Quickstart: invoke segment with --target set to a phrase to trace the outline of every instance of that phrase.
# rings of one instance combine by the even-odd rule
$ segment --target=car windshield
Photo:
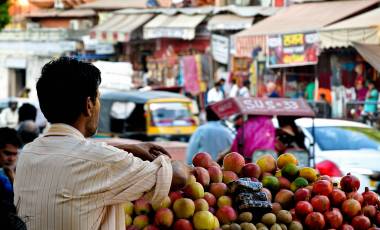
[[[172,102],[168,103],[152,103],[150,106],[152,117],[152,122],[154,126],[189,126],[193,125],[193,120],[191,116],[190,108],[188,103]]]
[[[350,150],[371,149],[380,150],[380,132],[376,131],[375,129],[358,127],[315,127],[315,137],[317,143],[322,151],[337,150]],[[306,129],[312,134],[312,128]]]

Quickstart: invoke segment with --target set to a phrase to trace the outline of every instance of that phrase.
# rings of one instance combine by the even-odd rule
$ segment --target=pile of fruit
[[[334,184],[329,176],[320,176],[317,171],[312,168],[306,167],[299,167],[297,159],[291,154],[287,153],[282,155],[276,160],[270,155],[266,155],[262,157],[256,162],[259,166],[262,174],[260,179],[263,184],[269,191],[269,195],[273,197],[273,205],[272,213],[277,214],[286,210],[291,214],[294,226],[289,227],[292,229],[300,229],[304,228],[309,229],[377,229],[376,226],[380,226],[380,203],[378,194],[368,190],[361,194],[358,191],[361,182],[354,176],[348,174],[341,179],[339,184]],[[299,226],[295,228],[295,224]]]
[[[359,180],[351,175],[344,176],[340,183],[340,188],[334,186],[329,177],[319,175],[315,169],[307,167],[299,167],[297,159],[291,154],[287,153],[280,156],[277,160],[270,155],[265,155],[259,158],[256,163],[246,163],[243,157],[237,153],[229,153],[224,157],[222,167],[213,161],[208,153],[198,153],[193,159],[194,170],[183,190],[171,192],[158,207],[152,207],[147,201],[142,198],[133,203],[127,202],[124,206],[126,217],[126,229],[131,230],[150,230],[161,229],[188,230],[192,229],[201,230],[221,229],[226,230],[253,230],[258,229],[267,230],[330,229],[377,229],[375,225],[380,226],[380,202],[377,194],[367,190],[362,194],[357,192],[360,185]]]

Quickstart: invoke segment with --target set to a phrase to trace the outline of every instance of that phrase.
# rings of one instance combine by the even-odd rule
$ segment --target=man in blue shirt
[[[198,128],[195,132],[191,137],[189,143],[187,151],[187,163],[192,165],[192,160],[195,154],[199,152],[207,152],[212,156],[213,160],[217,160],[218,154],[230,148],[233,142],[234,136],[231,130],[224,126],[216,114],[212,110],[209,106],[206,109],[206,117],[208,122]]]

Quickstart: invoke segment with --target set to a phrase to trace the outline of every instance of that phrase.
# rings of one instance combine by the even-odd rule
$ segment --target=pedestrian
[[[240,125],[238,129],[237,134],[235,138],[231,147],[231,151],[238,152],[244,156],[247,162],[251,162],[253,154],[256,150],[275,150],[275,129],[273,125],[272,121],[270,117],[262,116],[249,116],[247,121]]]
[[[206,152],[210,154],[214,160],[217,160],[218,154],[231,147],[233,136],[232,131],[222,124],[218,116],[214,113],[212,109],[208,106],[206,109],[206,116],[207,122],[199,127],[193,134],[190,139],[188,146],[187,155],[187,163],[190,165],[195,154],[199,152]]]
[[[306,86],[304,94],[305,92],[305,99],[309,101],[314,101],[315,93],[315,82],[313,81],[311,82],[309,82]]]
[[[224,99],[224,95],[222,90],[221,87],[221,82],[219,81],[215,83],[213,88],[210,89],[207,94],[207,103],[210,104],[217,102],[218,102]]]
[[[266,86],[267,92],[267,97],[272,98],[276,98],[280,97],[280,96],[276,90],[276,86],[277,87],[275,83],[271,81],[269,82],[268,82]]]
[[[243,83],[242,87],[239,89],[238,96],[241,97],[250,97],[250,93],[249,88],[250,90],[250,81],[248,80],[244,80]]]
[[[236,79],[232,79],[231,83],[232,85],[229,93],[229,97],[237,97],[239,92],[239,87],[238,87]]]
[[[159,205],[168,194],[171,189],[179,189],[185,185],[189,173],[186,165],[177,161],[171,161],[166,152],[162,147],[148,143],[113,147],[104,143],[96,142],[86,139],[95,134],[98,125],[100,108],[99,91],[99,86],[101,82],[101,73],[96,67],[89,63],[82,62],[71,58],[62,57],[46,64],[42,69],[41,75],[37,83],[37,92],[41,110],[51,125],[43,135],[27,145],[23,149],[18,162],[15,183],[15,198],[14,202],[18,209],[18,216],[28,216],[27,226],[29,230],[59,230],[114,229],[118,230],[125,229],[125,216],[122,204],[127,201],[133,201],[143,196],[155,205]]]
[[[13,100],[10,100],[8,104],[8,108],[6,108],[1,112],[0,117],[0,127],[3,127],[16,128],[18,123],[18,113],[17,109],[18,105],[17,101]]]
[[[18,155],[18,150],[21,146],[21,141],[17,134],[17,132],[13,129],[5,127],[6,128],[0,128],[0,201],[2,208],[5,206],[9,208],[13,207],[13,197],[14,199],[13,185],[14,171]]]
[[[25,145],[33,141],[38,137],[40,133],[39,128],[35,122],[31,120],[28,120],[21,122],[17,130],[17,132],[20,137],[23,144],[24,145]]]
[[[371,80],[368,84],[368,90],[365,101],[364,108],[362,116],[363,121],[367,122],[367,119],[371,120],[376,116],[377,112],[377,104],[379,96],[379,92],[378,91],[375,87],[375,83],[372,81]]]
[[[36,107],[31,104],[27,103],[22,104],[18,110],[18,123],[20,123],[24,121],[30,120],[32,121],[36,121],[37,114],[37,110]]]

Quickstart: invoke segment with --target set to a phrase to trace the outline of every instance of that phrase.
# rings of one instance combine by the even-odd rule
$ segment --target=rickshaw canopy
[[[234,115],[252,115],[275,116],[283,116],[306,117],[315,117],[315,113],[312,109],[304,99],[273,98],[242,97],[235,97],[233,98],[229,98],[216,103],[210,105],[212,109],[216,114],[220,118],[225,118]]]

